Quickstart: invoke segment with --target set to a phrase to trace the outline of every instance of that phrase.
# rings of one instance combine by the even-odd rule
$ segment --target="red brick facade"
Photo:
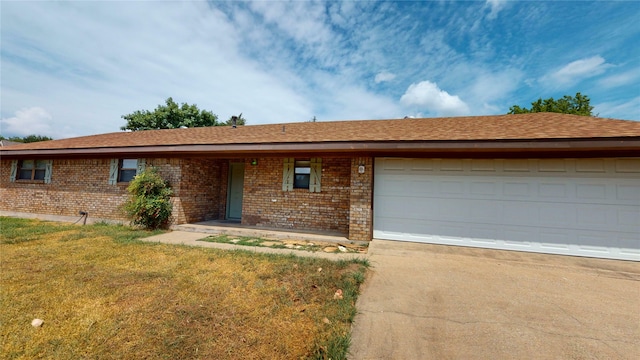
[[[77,216],[79,211],[87,211],[91,217],[110,219],[123,219],[119,207],[126,198],[126,184],[109,185],[109,179],[110,159],[78,159],[74,160],[58,159],[53,161],[51,184],[45,184],[41,181],[30,181],[18,180],[10,183],[11,161],[2,159],[0,167],[0,210],[71,216]]]
[[[349,233],[348,238],[352,240],[370,240],[372,236],[373,221],[372,216],[373,172],[373,159],[368,157],[351,158],[350,186]]]
[[[257,165],[251,165],[252,159],[245,159],[242,224],[285,229],[328,231],[341,233],[353,240],[370,240],[372,233],[372,158],[322,157],[321,192],[313,193],[306,189],[282,190],[284,157],[257,158]],[[10,181],[11,161],[3,159],[0,163],[0,210],[41,214],[77,216],[79,211],[86,211],[94,219],[126,220],[120,208],[127,197],[127,183],[109,184],[110,159],[53,159],[51,183],[46,184],[41,181]],[[206,158],[146,158],[146,166],[156,167],[164,178],[168,180],[174,191],[173,223],[177,224],[225,218],[230,160]],[[357,170],[361,164],[366,168],[362,174]],[[234,158],[233,162],[242,161]]]
[[[350,158],[322,158],[321,193],[313,193],[306,189],[294,189],[290,191],[283,191],[282,187],[283,177],[283,158],[257,158],[257,165],[245,164],[245,182],[243,198],[243,224],[289,229],[328,230],[348,234],[349,218],[349,190]]]

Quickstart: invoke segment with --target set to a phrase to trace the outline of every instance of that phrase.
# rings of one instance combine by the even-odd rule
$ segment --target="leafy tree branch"
[[[552,97],[544,100],[540,98],[532,103],[529,109],[515,105],[510,107],[508,114],[518,114],[542,112],[549,112],[571,114],[586,116],[593,116],[592,112],[593,108],[590,104],[590,98],[587,96],[577,92],[575,97],[566,95],[561,98],[556,100]]]

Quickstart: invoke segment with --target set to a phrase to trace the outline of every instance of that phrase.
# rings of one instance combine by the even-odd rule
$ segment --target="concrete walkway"
[[[350,354],[351,360],[383,359],[640,359],[640,262],[595,259],[390,241],[374,240],[369,248],[369,257],[372,267],[357,303],[358,314],[353,324]]]
[[[320,251],[315,252],[300,250],[271,248],[267,247],[239,245],[231,244],[202,241],[201,240],[211,235],[211,233],[203,232],[181,231],[178,230],[141,239],[143,241],[177,245],[197,246],[209,248],[214,248],[226,250],[240,250],[258,252],[263,253],[287,255],[292,254],[298,256],[322,258],[332,260],[347,260],[356,258],[363,259],[367,257],[367,254],[353,253],[328,253]],[[239,236],[253,236],[265,238],[265,234],[253,231],[251,235],[243,234],[237,234]],[[327,242],[326,236],[319,235],[317,238],[307,236],[305,240],[322,239]],[[287,232],[287,239],[295,238],[295,233],[291,233]],[[269,236],[274,237],[273,232]],[[236,234],[235,232],[231,231],[231,233]]]

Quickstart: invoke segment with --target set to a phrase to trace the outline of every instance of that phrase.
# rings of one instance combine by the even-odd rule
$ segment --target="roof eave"
[[[58,149],[22,150],[0,149],[0,157],[9,159],[34,157],[38,158],[91,157],[121,157],[125,156],[170,157],[200,156],[219,157],[235,157],[288,154],[318,154],[322,153],[358,155],[385,156],[415,154],[423,156],[431,154],[449,154],[453,155],[462,153],[495,154],[516,152],[525,153],[532,156],[538,154],[609,154],[617,156],[640,156],[640,137],[623,137],[619,138],[555,139],[448,141],[419,141],[347,142],[295,143],[234,144],[180,145],[86,148],[72,149]]]

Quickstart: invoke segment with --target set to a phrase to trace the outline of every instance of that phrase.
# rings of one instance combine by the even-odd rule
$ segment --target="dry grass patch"
[[[42,358],[76,359],[81,358],[104,359],[118,358],[215,359],[261,359],[344,358],[348,346],[350,323],[355,313],[355,302],[360,284],[364,279],[365,263],[335,262],[325,260],[145,243],[134,240],[152,233],[111,225],[75,226],[20,219],[0,218],[0,338],[3,357],[11,359]],[[30,324],[34,318],[44,319],[43,327],[34,328]],[[343,299],[333,299],[337,289],[343,289]]]

